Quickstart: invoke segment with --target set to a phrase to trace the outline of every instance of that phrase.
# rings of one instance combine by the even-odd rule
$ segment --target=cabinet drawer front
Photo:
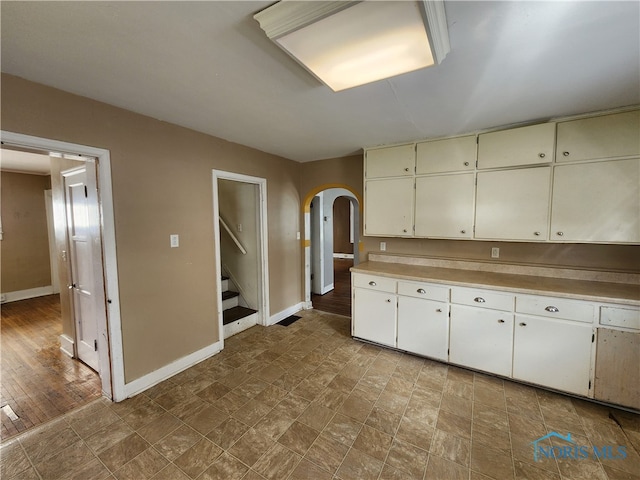
[[[425,283],[413,282],[407,282],[399,281],[397,286],[399,295],[408,296],[443,302],[447,302],[449,299],[449,288],[444,286]]]
[[[392,293],[395,293],[396,289],[396,280],[389,278],[372,275],[360,274],[353,273],[353,283],[354,287],[364,288]]]
[[[516,298],[516,312],[534,315],[571,320],[588,323],[593,323],[596,307],[594,304],[582,301],[551,297],[535,296],[522,296],[518,295]]]
[[[514,295],[499,293],[493,291],[467,288],[453,288],[451,292],[451,302],[454,303],[478,307],[508,311],[512,311],[514,304]]]
[[[640,309],[630,307],[626,308],[618,307],[602,306],[600,310],[600,324],[640,330]]]

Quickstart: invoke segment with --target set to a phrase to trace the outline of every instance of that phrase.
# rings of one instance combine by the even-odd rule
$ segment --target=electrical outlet
[[[500,249],[497,247],[492,247],[491,252],[491,258],[499,258],[500,254]]]
[[[170,244],[171,248],[175,248],[179,247],[179,235],[175,234],[171,234],[173,235],[170,235]]]
[[[386,251],[386,242],[380,242],[380,251]]]

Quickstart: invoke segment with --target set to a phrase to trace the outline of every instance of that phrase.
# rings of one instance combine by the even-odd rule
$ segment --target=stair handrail
[[[246,250],[243,246],[227,224],[223,219],[222,216],[219,216],[219,222],[230,236],[233,241],[243,255],[248,253],[247,252]]]

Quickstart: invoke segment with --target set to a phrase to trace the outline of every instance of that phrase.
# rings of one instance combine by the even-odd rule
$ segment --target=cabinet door
[[[595,399],[622,405],[640,410],[640,332],[623,331],[605,328],[599,328],[596,355],[594,394]]]
[[[556,162],[574,161],[640,155],[640,111],[635,111],[601,116],[559,123],[557,127],[557,141]]]
[[[449,326],[448,303],[438,302],[409,297],[398,296],[398,321],[397,344],[398,348],[409,352],[434,358],[444,361],[448,361],[448,338]]]
[[[386,147],[367,150],[365,158],[365,178],[375,178],[401,176],[413,176],[415,169],[415,144],[407,144],[398,146]]]
[[[541,124],[482,134],[478,136],[478,168],[482,169],[524,165],[547,164],[553,161],[555,149],[555,123]]]
[[[508,170],[485,172],[479,172],[477,176],[475,231],[475,238],[481,239],[528,240],[546,240],[548,233],[549,199],[551,167],[539,167],[513,170]]]
[[[352,332],[353,336],[392,347],[396,347],[396,296],[392,294],[388,293],[356,288],[354,289],[353,308],[353,319]]]
[[[506,312],[451,305],[449,362],[505,376],[511,376],[512,366],[513,314]]]
[[[364,231],[366,235],[396,236],[413,236],[413,230],[414,178],[394,178],[390,179],[370,180],[365,182],[365,203],[364,207],[365,225]]]
[[[589,394],[589,386],[593,330],[590,325],[566,321],[519,315],[516,315],[513,354],[513,377],[528,382],[585,396]]]
[[[427,174],[447,172],[466,171],[474,169],[476,158],[476,135],[438,140],[418,143],[416,149],[416,174]]]
[[[557,166],[554,173],[551,230],[550,239],[558,241],[611,242],[623,242],[636,243],[640,242],[640,159],[627,159],[583,164],[563,165]]]
[[[416,178],[415,207],[415,235],[423,237],[462,238],[471,238],[473,229],[474,182],[475,176],[472,172],[463,174],[443,175]]]

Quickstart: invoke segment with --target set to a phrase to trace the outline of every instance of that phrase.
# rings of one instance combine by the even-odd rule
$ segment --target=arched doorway
[[[349,305],[334,312],[350,316],[350,295],[345,299],[343,294],[338,294],[338,289],[343,293],[345,288],[350,290],[348,266],[359,263],[360,243],[360,225],[362,202],[359,194],[350,187],[342,184],[328,184],[317,187],[308,194],[303,202],[304,214],[304,237],[303,241],[305,264],[305,308],[313,308],[313,298],[319,299],[318,295],[337,295],[336,302],[348,301]],[[334,275],[338,267],[338,276]],[[336,280],[342,283],[336,286]]]

